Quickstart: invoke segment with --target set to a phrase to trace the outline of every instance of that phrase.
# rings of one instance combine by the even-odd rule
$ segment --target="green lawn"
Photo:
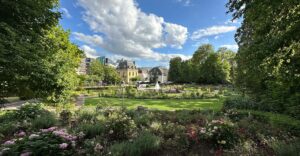
[[[151,109],[168,110],[192,109],[202,109],[200,110],[211,109],[217,111],[221,109],[223,100],[221,99],[124,99],[124,106],[125,106],[130,109],[134,109],[138,106],[143,106]],[[100,97],[102,98],[87,98],[85,101],[85,105],[88,106],[94,106],[98,104],[106,105],[111,106],[122,106],[122,99],[118,98],[104,98]]]

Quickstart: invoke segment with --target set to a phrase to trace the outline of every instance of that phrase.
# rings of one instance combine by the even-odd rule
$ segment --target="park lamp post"
[[[122,96],[122,107],[124,107],[124,94],[125,82],[123,81],[121,82]]]

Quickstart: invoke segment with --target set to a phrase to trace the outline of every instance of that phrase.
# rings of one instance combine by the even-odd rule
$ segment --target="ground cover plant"
[[[124,107],[97,105],[96,107],[84,106],[79,109],[65,109],[60,111],[60,113],[50,113],[51,107],[40,104],[28,104],[15,111],[2,111],[0,115],[0,125],[15,123],[7,130],[1,125],[0,151],[0,155],[38,155],[47,153],[50,155],[124,155],[128,156],[143,155],[228,155],[235,153],[241,155],[245,154],[262,155],[283,155],[287,153],[293,153],[299,149],[298,139],[299,135],[299,129],[285,127],[296,127],[300,121],[293,119],[292,122],[287,122],[285,126],[280,125],[281,120],[288,119],[283,116],[275,117],[271,115],[257,112],[242,111],[231,109],[223,109],[222,111],[204,110],[185,110],[187,109],[172,111],[147,109],[141,106],[136,109],[128,109]],[[39,116],[40,120],[51,121],[46,124],[36,121]],[[45,113],[49,118],[43,120]],[[284,146],[287,150],[281,150]]]

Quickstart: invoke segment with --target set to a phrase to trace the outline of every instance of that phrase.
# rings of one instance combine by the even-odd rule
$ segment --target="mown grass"
[[[127,107],[129,109],[134,109],[139,106],[141,106],[146,107],[150,109],[167,110],[180,110],[184,109],[191,110],[196,109],[205,110],[210,109],[215,111],[219,111],[222,107],[223,99],[219,99],[215,98],[211,99],[129,99],[125,98],[124,101],[124,105],[122,103],[122,99],[120,98],[104,98],[100,97],[102,98],[87,98],[85,101],[85,105],[88,106],[95,106],[99,104],[99,105],[108,106],[123,106]]]

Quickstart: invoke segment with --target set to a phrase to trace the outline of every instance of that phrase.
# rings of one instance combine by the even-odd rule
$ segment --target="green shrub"
[[[26,104],[22,106],[21,106],[19,110],[15,111],[15,118],[20,120],[29,119],[33,119],[40,115],[41,115],[45,112],[44,108],[43,110],[40,103],[28,103]]]
[[[134,122],[131,118],[132,117],[127,116],[124,110],[120,109],[115,109],[114,111],[110,110],[108,110],[104,112],[103,113],[107,115],[104,122],[105,126],[105,133],[110,140],[124,140],[132,137],[132,136],[136,129],[136,126]]]
[[[103,134],[104,130],[104,126],[102,124],[98,123],[92,124],[88,123],[85,123],[81,124],[78,126],[78,130],[79,132],[83,132],[84,133],[86,138],[93,138],[97,136],[101,136]]]
[[[14,133],[18,131],[19,128],[18,123],[14,122],[4,122],[6,123],[1,123],[0,130],[0,134],[2,134],[4,136],[10,136],[14,134]]]
[[[286,143],[288,142],[280,142],[278,141],[272,144],[272,147],[275,153],[275,155],[280,156],[299,156],[300,150],[300,140],[295,140],[291,142]]]
[[[63,125],[69,124],[72,117],[72,113],[68,110],[63,110],[60,114],[60,120]]]
[[[43,129],[51,127],[57,124],[58,121],[57,120],[54,114],[50,113],[46,113],[36,118],[31,121],[32,122],[32,126],[31,128],[35,130]]]
[[[219,148],[226,149],[230,149],[234,147],[239,141],[239,137],[237,132],[236,129],[232,123],[227,121],[221,120],[212,120],[211,122],[207,124],[204,128],[200,128],[198,132],[199,134],[200,141],[203,140],[205,140],[213,146],[214,148],[219,149]]]
[[[226,109],[234,109],[232,108],[241,109],[257,109],[257,105],[255,103],[252,99],[248,97],[238,96],[234,96],[227,98],[224,102],[224,106],[222,106]]]
[[[128,142],[128,141],[116,144],[115,144],[110,148],[110,152],[111,150],[113,156],[136,156],[149,155],[153,154],[159,150],[161,142],[160,138],[149,133],[142,133],[141,135],[132,142]]]
[[[51,131],[47,132],[44,132],[34,133],[30,135],[26,136],[21,139],[17,138],[10,140],[6,141],[5,143],[0,146],[1,155],[6,156],[17,155],[21,155],[24,153],[30,153],[30,155],[73,155],[75,151],[74,152],[75,145],[72,145],[72,141],[77,137],[70,135],[63,131],[57,131],[58,135],[54,135]],[[67,137],[71,139],[68,139],[68,140],[63,137]],[[2,149],[7,149],[5,150]]]

